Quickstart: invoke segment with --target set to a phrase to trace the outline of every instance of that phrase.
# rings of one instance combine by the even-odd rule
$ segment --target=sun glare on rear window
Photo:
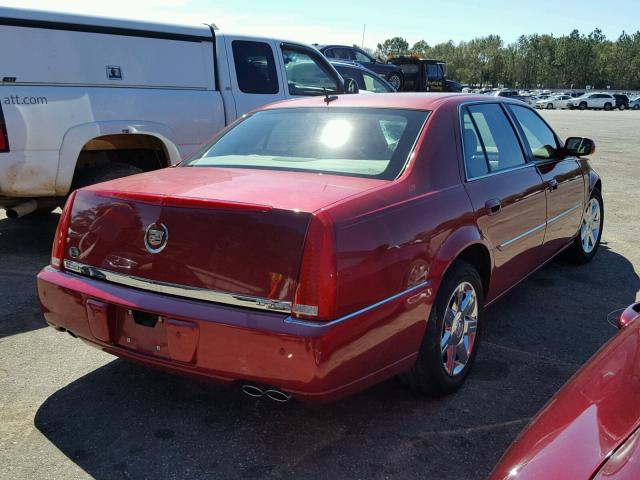
[[[196,166],[301,171],[390,179],[395,178],[403,169],[414,144],[428,115],[427,111],[361,108],[288,108],[261,111],[249,116],[186,162],[184,166]]]

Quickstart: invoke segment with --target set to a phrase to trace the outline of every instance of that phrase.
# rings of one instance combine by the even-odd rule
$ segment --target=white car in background
[[[571,96],[562,94],[564,95],[557,95],[551,96],[545,99],[541,99],[536,101],[534,105],[536,109],[563,109],[567,108],[567,104],[571,97]]]
[[[613,95],[606,93],[587,93],[579,97],[571,99],[567,103],[567,108],[572,109],[578,109],[582,110],[589,109],[598,109],[611,110],[615,107],[616,103],[615,97]]]

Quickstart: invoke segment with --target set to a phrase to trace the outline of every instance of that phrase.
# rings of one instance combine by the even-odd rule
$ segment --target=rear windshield
[[[265,110],[254,113],[223,134],[186,162],[184,166],[229,167],[295,171],[304,171],[385,179],[394,179],[402,171],[429,112],[412,110],[358,108],[343,108],[330,106],[317,108],[292,108]]]

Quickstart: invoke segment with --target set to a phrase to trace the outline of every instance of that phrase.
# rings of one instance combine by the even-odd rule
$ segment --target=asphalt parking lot
[[[47,263],[58,213],[12,221],[0,214],[0,453],[1,477],[10,479],[69,478],[131,479],[248,478],[414,478],[418,479],[485,478],[512,440],[547,400],[616,331],[606,320],[607,314],[639,299],[640,239],[640,194],[637,184],[640,154],[640,112],[546,111],[542,113],[561,136],[578,135],[594,138],[599,149],[591,162],[603,177],[605,210],[603,244],[593,263],[578,267],[558,260],[551,262],[487,312],[488,323],[475,368],[465,386],[456,395],[439,399],[424,398],[409,391],[393,380],[330,406],[309,406],[294,402],[283,404],[249,398],[234,390],[171,376],[120,360],[83,345],[79,340],[45,327],[35,297],[35,274]]]

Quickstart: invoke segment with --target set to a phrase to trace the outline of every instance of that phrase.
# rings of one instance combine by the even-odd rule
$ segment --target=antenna
[[[323,87],[324,94],[325,96],[324,101],[328,106],[329,104],[329,103],[338,99],[338,96],[335,95],[329,96],[327,91],[326,87]]]
[[[364,41],[366,29],[366,24],[364,24],[363,29],[361,45],[361,48],[364,49]]]

